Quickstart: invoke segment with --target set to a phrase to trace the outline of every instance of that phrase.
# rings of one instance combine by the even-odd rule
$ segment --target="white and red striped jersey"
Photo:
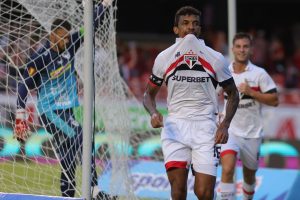
[[[239,136],[247,138],[258,138],[263,136],[263,129],[262,108],[262,104],[253,98],[246,95],[240,94],[240,101],[236,112],[230,124],[229,133]],[[249,61],[243,73],[235,74],[233,68],[232,63],[228,66],[231,72],[234,79],[236,85],[238,86],[242,83],[247,82],[251,89],[265,93],[273,90],[276,91],[276,86],[274,82],[267,72],[264,69],[253,64]]]
[[[178,118],[201,119],[216,119],[215,115],[217,110],[216,86],[219,85],[226,84],[226,81],[232,78],[232,76],[227,66],[225,66],[225,60],[222,54],[205,45],[204,41],[195,37],[194,35],[190,34],[182,38],[177,38],[176,43],[160,53],[156,58],[150,78],[150,83],[160,87],[164,81],[165,82],[168,90],[167,103],[169,116],[172,116]]]

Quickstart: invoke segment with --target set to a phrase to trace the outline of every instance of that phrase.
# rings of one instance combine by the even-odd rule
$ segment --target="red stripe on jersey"
[[[198,57],[198,61],[202,64],[204,68],[210,71],[214,76],[215,79],[216,77],[216,73],[213,68],[207,61],[200,57]]]
[[[220,156],[223,157],[225,155],[230,154],[237,155],[237,152],[233,150],[229,150],[231,149],[227,150],[226,150],[222,152],[221,152]]]
[[[168,170],[172,168],[183,168],[187,169],[187,161],[169,161],[171,162],[167,162],[165,165],[166,170]]]
[[[243,192],[248,195],[252,195],[256,192],[254,191],[250,192],[246,191],[243,187]]]
[[[165,75],[169,73],[171,71],[178,66],[179,63],[183,61],[184,57],[185,56],[182,56],[180,57],[167,68]]]
[[[260,87],[251,87],[251,89],[256,91],[260,91]]]
[[[153,82],[149,80],[148,83],[149,84],[154,87],[160,87],[154,83]]]

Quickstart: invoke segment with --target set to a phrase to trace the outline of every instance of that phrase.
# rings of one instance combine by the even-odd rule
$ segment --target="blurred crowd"
[[[278,87],[280,92],[288,91],[298,91],[300,87],[299,77],[300,65],[300,24],[294,26],[289,35],[283,34],[279,31],[268,34],[262,30],[257,30],[253,29],[248,31],[253,37],[253,49],[252,62],[266,69],[271,75],[275,81]],[[133,94],[139,99],[141,99],[156,56],[163,50],[173,43],[167,42],[162,42],[161,40],[148,42],[142,40],[126,39],[117,36],[117,45],[118,61],[120,69],[120,74],[129,86]],[[16,77],[20,74],[16,68],[22,69],[29,54],[30,54],[39,47],[33,46],[31,39],[22,38],[13,40],[15,42],[8,44],[8,37],[4,34],[0,36],[0,44],[1,48],[0,55],[0,91],[4,91],[8,88],[14,90],[16,86]],[[214,49],[220,52],[228,59],[228,63],[230,62],[227,36],[224,31],[206,30],[203,38],[208,45]],[[300,102],[300,97],[298,92],[294,92],[290,101]],[[163,99],[167,94],[164,86],[158,97]],[[171,40],[175,40],[175,36],[171,36]]]
[[[262,67],[267,71],[268,71],[276,83],[279,91],[287,94],[284,100],[288,103],[300,103],[300,98],[298,90],[300,87],[299,75],[300,77],[300,25],[293,27],[293,33],[292,31],[286,40],[286,36],[279,31],[268,34],[262,30],[254,30],[246,31],[251,34],[253,38],[253,52],[251,61],[255,64]],[[171,45],[170,43],[160,43],[160,45],[155,44],[155,42],[151,43],[130,41],[125,41],[120,39],[117,46],[118,48],[118,55],[121,74],[133,92],[138,98],[142,98],[144,89],[152,68],[155,58],[159,52]],[[214,49],[220,52],[227,58],[228,64],[230,63],[227,35],[224,31],[218,31],[208,30],[203,36],[203,38],[208,45]],[[165,97],[164,91],[160,94]]]

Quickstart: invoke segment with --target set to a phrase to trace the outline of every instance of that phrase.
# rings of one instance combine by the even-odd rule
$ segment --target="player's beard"
[[[59,52],[63,52],[65,48],[65,45],[58,45],[58,48]]]
[[[66,45],[65,44],[61,45],[57,44],[56,47],[57,45],[57,49],[59,53],[61,53],[65,51],[66,47]]]

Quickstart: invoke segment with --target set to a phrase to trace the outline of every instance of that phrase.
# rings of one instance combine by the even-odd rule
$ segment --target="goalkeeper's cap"
[[[58,18],[54,20],[51,26],[51,31],[54,31],[59,28],[63,28],[69,31],[70,31],[72,27],[70,23],[68,21]]]

